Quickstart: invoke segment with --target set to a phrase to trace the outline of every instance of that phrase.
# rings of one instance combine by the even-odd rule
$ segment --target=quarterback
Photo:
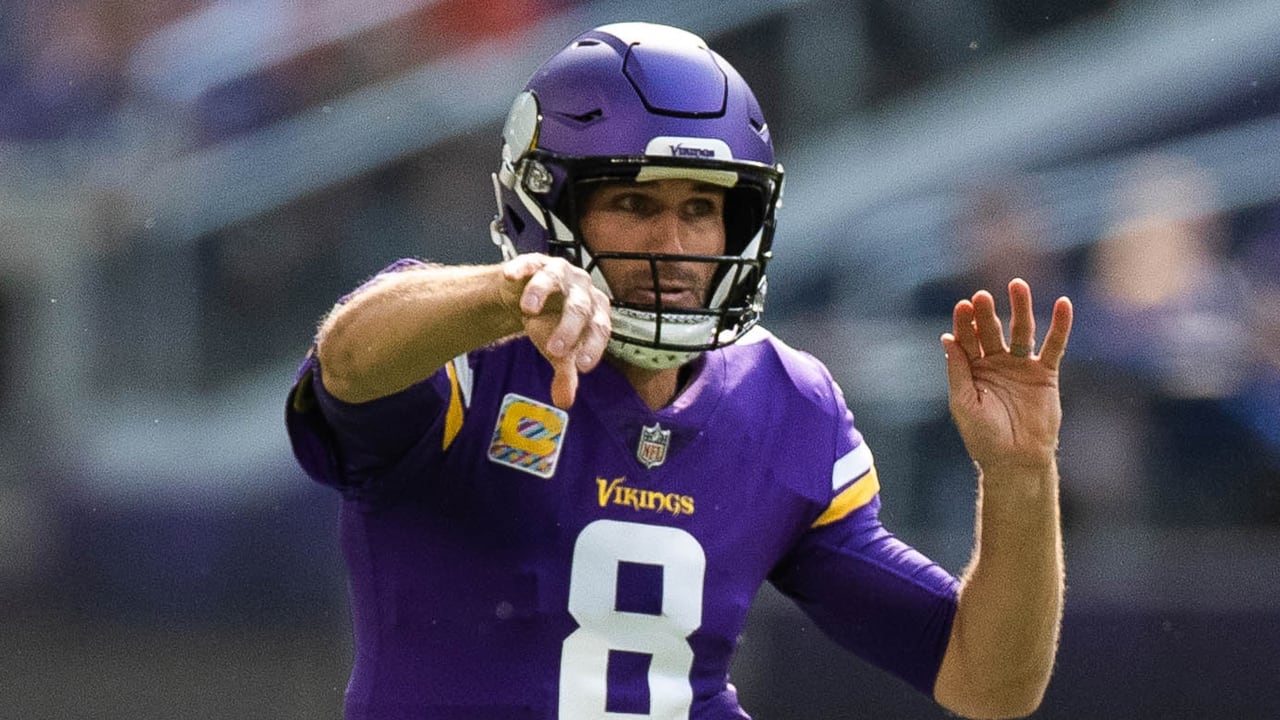
[[[681,29],[626,22],[586,31],[542,65],[511,106],[494,183],[498,212],[489,232],[504,256],[494,265],[455,267],[400,260],[339,301],[322,323],[288,399],[287,422],[297,458],[311,476],[342,493],[341,535],[350,581],[355,657],[346,696],[347,718],[457,720],[744,719],[728,670],[753,596],[771,582],[840,644],[965,717],[1015,717],[1039,705],[1053,666],[1062,608],[1063,578],[1055,453],[1060,417],[1057,372],[1071,326],[1071,304],[1060,298],[1038,352],[1029,286],[1013,279],[1008,336],[985,289],[956,303],[951,331],[942,335],[953,416],[979,472],[978,528],[971,562],[958,579],[891,534],[879,521],[880,491],[874,459],[838,386],[820,361],[783,343],[759,325],[783,177],[761,109],[743,78],[699,38]]]

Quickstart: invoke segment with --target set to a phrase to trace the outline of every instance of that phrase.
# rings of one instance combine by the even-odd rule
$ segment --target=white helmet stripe
[[[744,268],[740,265],[729,269],[721,279],[708,305],[713,308],[719,307],[723,304],[734,287],[737,274]],[[743,250],[739,257],[750,259],[757,257],[763,232],[759,230]]]

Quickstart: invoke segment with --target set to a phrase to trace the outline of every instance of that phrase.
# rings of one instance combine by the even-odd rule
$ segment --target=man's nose
[[[667,210],[652,216],[649,228],[650,252],[683,254],[685,250],[686,233],[687,229],[675,210]]]

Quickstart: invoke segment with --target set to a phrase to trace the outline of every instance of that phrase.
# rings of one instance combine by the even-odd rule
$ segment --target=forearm
[[[501,265],[460,267],[430,266],[387,274],[334,309],[321,325],[317,337],[317,351],[326,389],[337,398],[349,402],[362,402],[392,394],[424,379],[454,357],[521,331],[518,284],[504,278]]]
[[[973,557],[963,576],[959,602],[948,647],[936,686],[936,698],[946,707],[967,717],[1019,717],[1031,713],[1039,704],[1049,680],[1055,658],[1063,606],[1064,577],[1056,465],[1035,469],[986,469],[980,480]]]

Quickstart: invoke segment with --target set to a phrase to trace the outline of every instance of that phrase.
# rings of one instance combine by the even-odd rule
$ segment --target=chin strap
[[[608,348],[617,357],[635,365],[649,369],[665,369],[679,366],[699,356],[713,339],[717,323],[716,316],[679,313],[663,313],[661,327],[661,342],[667,345],[684,345],[694,349],[684,350],[652,347],[658,340],[657,313],[614,306],[611,310],[613,332]]]
[[[607,347],[608,352],[619,359],[630,364],[647,369],[656,370],[669,369],[679,367],[691,361],[701,355],[703,351],[674,351],[660,350],[635,344],[615,338],[611,338]]]

